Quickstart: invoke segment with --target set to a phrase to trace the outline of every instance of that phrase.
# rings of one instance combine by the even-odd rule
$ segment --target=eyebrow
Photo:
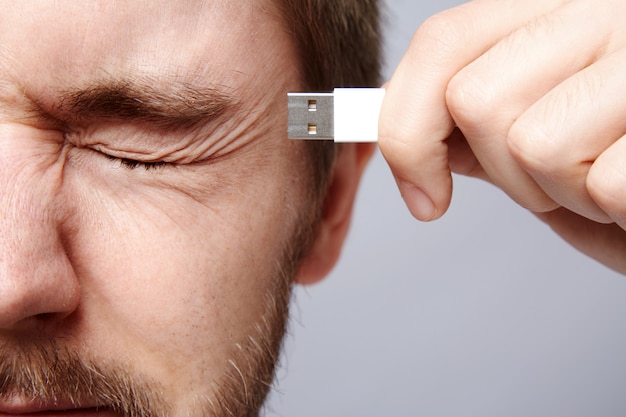
[[[153,80],[149,78],[132,78],[134,79],[112,81],[108,80],[98,82],[83,88],[68,90],[61,92],[57,110],[70,121],[105,120],[127,121],[152,124],[157,128],[166,129],[191,128],[200,123],[214,120],[236,104],[236,98],[215,88],[194,86],[184,82],[161,80]]]

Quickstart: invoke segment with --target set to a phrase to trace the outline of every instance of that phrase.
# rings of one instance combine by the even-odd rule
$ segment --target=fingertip
[[[401,195],[408,209],[415,218],[422,221],[430,221],[438,219],[447,211],[451,200],[452,188],[452,178],[448,163],[447,147],[443,144],[435,142],[426,143],[419,141],[411,142],[391,139],[383,143],[387,146],[380,146],[381,152],[388,164],[395,179]]]
[[[423,191],[419,188],[408,183],[399,183],[399,187],[401,195],[404,200],[407,207],[413,216],[417,219],[423,221],[432,221],[439,217],[435,206],[431,198]]]

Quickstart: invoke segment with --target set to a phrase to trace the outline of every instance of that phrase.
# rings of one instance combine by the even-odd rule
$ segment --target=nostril
[[[0,329],[13,330],[36,328],[61,322],[75,311],[80,301],[80,284],[70,261],[58,235],[50,231],[50,227],[43,227],[36,221],[31,224],[25,225],[20,229],[20,239],[12,239],[17,242],[1,252],[0,273]],[[4,228],[0,223],[0,230]]]
[[[36,269],[29,279],[20,279],[24,274],[0,274],[0,313],[0,329],[13,330],[38,328],[42,326],[47,326],[61,322],[75,311],[78,305],[80,294],[80,287],[76,278],[71,272],[67,273],[40,274]]]
[[[38,321],[50,321],[54,319],[58,314],[56,313],[41,313],[34,316],[34,318]]]
[[[11,327],[11,330],[17,333],[31,333],[41,335],[41,332],[46,332],[59,326],[63,326],[67,325],[66,320],[70,314],[62,313],[51,312],[47,313],[42,313],[25,317]]]

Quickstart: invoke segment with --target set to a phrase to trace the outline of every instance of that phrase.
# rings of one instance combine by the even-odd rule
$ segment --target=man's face
[[[72,409],[75,416],[96,413],[198,415],[213,409],[237,413],[256,408],[268,382],[282,330],[286,290],[284,274],[291,275],[289,250],[306,205],[304,153],[298,144],[285,141],[284,91],[298,87],[293,48],[272,5],[264,1],[152,2],[90,2],[20,1],[5,5],[0,26],[0,315],[0,415]]]

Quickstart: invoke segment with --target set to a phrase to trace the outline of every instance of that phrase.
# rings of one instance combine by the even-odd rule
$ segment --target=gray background
[[[455,192],[452,207],[443,219],[428,225],[414,221],[406,210],[382,157],[377,155],[367,171],[357,203],[352,229],[339,264],[328,278],[316,286],[297,289],[293,305],[292,319],[276,387],[269,401],[267,415],[272,417],[391,416],[508,416],[626,417],[626,279],[577,253],[532,216],[508,200],[502,192],[477,180],[455,177]],[[461,2],[457,1],[387,0],[386,77],[390,76],[418,25],[430,15]]]

